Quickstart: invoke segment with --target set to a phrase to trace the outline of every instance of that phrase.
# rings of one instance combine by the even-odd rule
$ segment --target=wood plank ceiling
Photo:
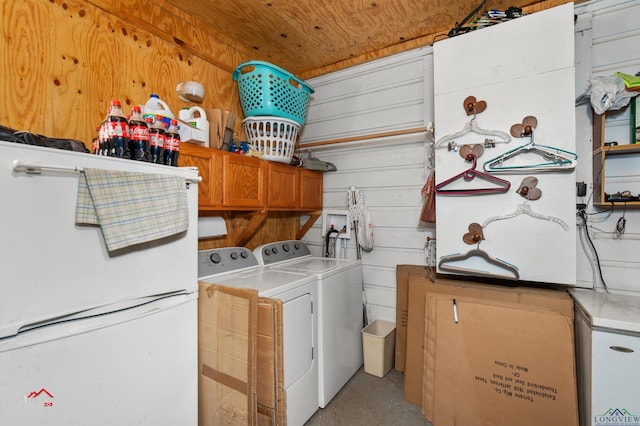
[[[388,49],[389,53],[432,43],[437,38],[446,36],[450,29],[463,20],[480,4],[482,0],[243,0],[165,0],[165,2],[191,16],[212,34],[222,34],[224,38],[232,39],[255,53],[254,58],[277,64],[295,74],[308,74],[351,59],[378,55]],[[541,9],[569,2],[565,0],[488,0],[482,11],[493,9],[505,10],[512,6],[523,8],[545,4]]]

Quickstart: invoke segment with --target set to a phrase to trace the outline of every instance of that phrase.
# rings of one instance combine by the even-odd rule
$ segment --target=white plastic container
[[[384,320],[376,320],[365,327],[362,331],[364,358],[364,372],[380,377],[384,377],[392,368],[394,359],[395,339],[395,324]]]
[[[179,128],[181,140],[182,141],[201,144],[209,148],[209,124],[205,110],[197,106],[189,108],[184,108],[179,111],[180,129]]]
[[[157,94],[151,94],[149,99],[143,107],[142,110],[143,114],[143,118],[152,117],[154,120],[156,115],[160,115],[163,117],[163,121],[166,122],[167,128],[170,124],[170,120],[175,118],[175,115],[171,111],[167,103],[160,99]]]

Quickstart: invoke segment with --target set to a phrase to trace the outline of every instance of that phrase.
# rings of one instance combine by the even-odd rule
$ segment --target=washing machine
[[[361,331],[363,327],[362,265],[360,260],[314,257],[305,243],[297,240],[288,240],[263,245],[256,248],[253,252],[264,269],[303,273],[318,280],[318,326],[319,406],[323,409],[363,364],[363,355]]]
[[[250,250],[240,247],[223,248],[199,251],[198,256],[198,269],[199,281],[232,287],[253,289],[258,291],[259,296],[281,299],[283,308],[282,318],[284,386],[286,393],[286,407],[287,424],[293,426],[302,426],[318,409],[318,362],[316,354],[318,345],[318,316],[314,308],[318,302],[317,280],[305,274],[265,268],[261,267],[255,256]]]
[[[581,426],[634,425],[640,425],[640,354],[640,296],[601,293],[585,289],[571,289],[570,293],[574,299],[577,376]]]

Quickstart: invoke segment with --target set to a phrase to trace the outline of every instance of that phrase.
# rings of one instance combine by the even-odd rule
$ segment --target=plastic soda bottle
[[[129,158],[129,144],[128,135],[129,133],[128,122],[122,110],[120,101],[116,100],[112,100],[106,121],[108,145],[108,155],[121,158]]]
[[[150,137],[150,132],[148,123],[143,120],[140,106],[133,106],[129,122],[129,127],[131,132],[130,149],[130,158],[134,160],[143,161],[149,161]]]
[[[177,167],[178,163],[179,150],[180,146],[180,137],[178,127],[178,121],[174,119],[171,119],[169,128],[166,133],[166,137],[164,147],[164,163],[165,165]]]
[[[150,162],[159,164],[163,164],[164,160],[164,148],[166,133],[162,115],[157,114],[150,128],[150,145],[149,149],[150,153],[149,158]]]

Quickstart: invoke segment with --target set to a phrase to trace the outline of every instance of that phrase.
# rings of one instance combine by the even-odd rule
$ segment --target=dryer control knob
[[[246,251],[242,251],[240,254],[240,256],[244,259],[246,259],[248,257],[248,253]]]
[[[235,252],[231,252],[230,257],[234,260],[238,259],[238,253],[234,251]]]
[[[271,250],[272,253],[274,254],[278,253],[278,251],[277,247],[273,247]]]
[[[300,249],[300,245],[298,243],[294,243],[294,247],[297,251],[298,250]]]
[[[269,256],[271,253],[269,249],[268,248],[264,250],[264,255]]]
[[[221,257],[219,253],[215,252],[210,255],[210,259],[212,263],[217,264],[221,262]]]
[[[282,247],[284,251],[284,252],[288,252],[290,251],[290,247],[289,244],[283,244],[283,247]]]

